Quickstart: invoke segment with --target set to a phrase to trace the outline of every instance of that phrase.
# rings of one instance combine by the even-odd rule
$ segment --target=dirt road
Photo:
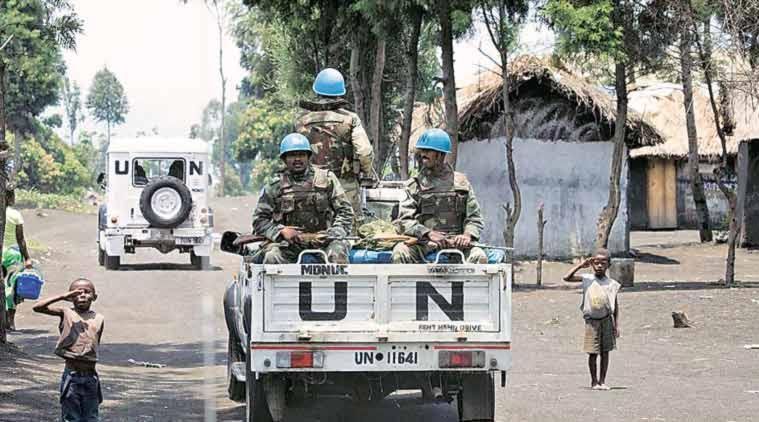
[[[688,244],[687,233],[634,236],[641,257],[637,267],[638,285],[621,293],[621,334],[618,351],[612,352],[609,384],[616,388],[608,393],[588,390],[585,357],[579,350],[582,330],[577,291],[557,281],[569,264],[549,263],[545,271],[546,289],[519,288],[514,294],[514,366],[507,389],[497,391],[498,421],[583,421],[603,417],[609,420],[648,421],[750,421],[759,414],[759,350],[744,350],[744,344],[759,343],[759,330],[755,322],[759,307],[759,291],[754,283],[744,283],[742,288],[724,289],[707,282],[721,278],[724,247]],[[62,293],[72,278],[85,275],[96,282],[99,298],[93,307],[107,316],[99,370],[106,399],[102,408],[103,421],[201,421],[207,409],[220,421],[242,421],[243,408],[225,398],[226,333],[221,310],[222,293],[237,264],[235,257],[218,252],[213,256],[214,271],[191,272],[188,256],[144,251],[126,259],[124,271],[108,272],[97,266],[95,239],[96,216],[47,211],[44,218],[29,210],[24,212],[29,236],[47,245],[53,252],[41,260],[48,279],[43,295]],[[23,303],[16,323],[20,329],[9,338],[19,349],[0,351],[0,421],[54,421],[58,413],[57,392],[62,362],[52,355],[57,320],[32,313],[30,303]],[[446,404],[420,404],[414,395],[389,398],[376,408],[359,410],[340,398],[321,401],[317,407],[297,409],[288,416],[288,421],[455,421],[455,411]],[[244,230],[249,226],[252,197],[217,201],[217,230]],[[759,283],[759,255],[740,250],[737,267],[738,279]],[[673,330],[670,315],[672,310],[685,310],[698,325],[690,329]],[[164,368],[147,368],[130,364],[129,359],[165,364]],[[519,276],[532,283],[532,264],[525,263]],[[214,308],[207,315],[202,312],[204,300]]]

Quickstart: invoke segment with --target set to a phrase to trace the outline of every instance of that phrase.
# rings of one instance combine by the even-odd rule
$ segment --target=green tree
[[[499,53],[502,89],[503,114],[505,133],[506,159],[508,170],[509,181],[513,199],[513,204],[504,205],[506,215],[504,231],[504,241],[506,247],[513,247],[515,229],[521,213],[521,194],[516,176],[516,170],[513,158],[513,122],[511,114],[508,63],[509,53],[514,47],[518,33],[519,26],[526,17],[529,10],[529,5],[527,1],[517,0],[481,0],[479,7],[480,12],[491,41]]]
[[[6,129],[19,133],[32,127],[32,119],[39,115],[45,107],[56,102],[58,82],[63,66],[60,50],[74,48],[76,34],[81,31],[82,25],[68,0],[3,0],[0,5],[0,233],[5,229],[5,194],[8,177],[5,173],[8,150],[8,144],[6,140]],[[5,327],[2,323],[5,318],[5,303],[0,300],[0,343],[6,343]],[[4,286],[0,282],[0,297],[4,297]],[[3,245],[0,239],[0,251]]]
[[[110,142],[111,130],[112,126],[124,123],[126,114],[129,112],[129,106],[127,98],[122,85],[117,78],[111,71],[105,67],[95,74],[92,85],[89,91],[86,101],[86,106],[96,121],[105,122],[107,130],[106,134],[108,142]]]

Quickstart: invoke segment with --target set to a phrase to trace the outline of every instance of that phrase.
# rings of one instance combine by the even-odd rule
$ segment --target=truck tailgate
[[[508,265],[453,265],[345,265],[293,264],[289,265],[265,266],[258,282],[253,285],[254,308],[261,311],[261,318],[253,318],[253,324],[263,324],[252,331],[262,333],[262,337],[252,341],[295,341],[310,340],[323,342],[342,341],[461,341],[465,338],[476,341],[510,341],[510,285]]]

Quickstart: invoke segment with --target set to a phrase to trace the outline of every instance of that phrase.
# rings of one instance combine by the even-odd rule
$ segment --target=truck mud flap
[[[495,421],[495,397],[494,378],[491,373],[483,373],[481,374],[466,374],[462,376],[461,385],[461,390],[458,394],[457,399],[459,418],[460,422],[477,421]]]

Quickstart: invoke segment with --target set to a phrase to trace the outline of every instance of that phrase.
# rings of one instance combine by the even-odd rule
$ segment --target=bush
[[[36,208],[53,209],[81,213],[96,213],[97,208],[83,201],[80,194],[70,194],[66,195],[45,193],[31,190],[16,189],[16,207],[21,208]]]

